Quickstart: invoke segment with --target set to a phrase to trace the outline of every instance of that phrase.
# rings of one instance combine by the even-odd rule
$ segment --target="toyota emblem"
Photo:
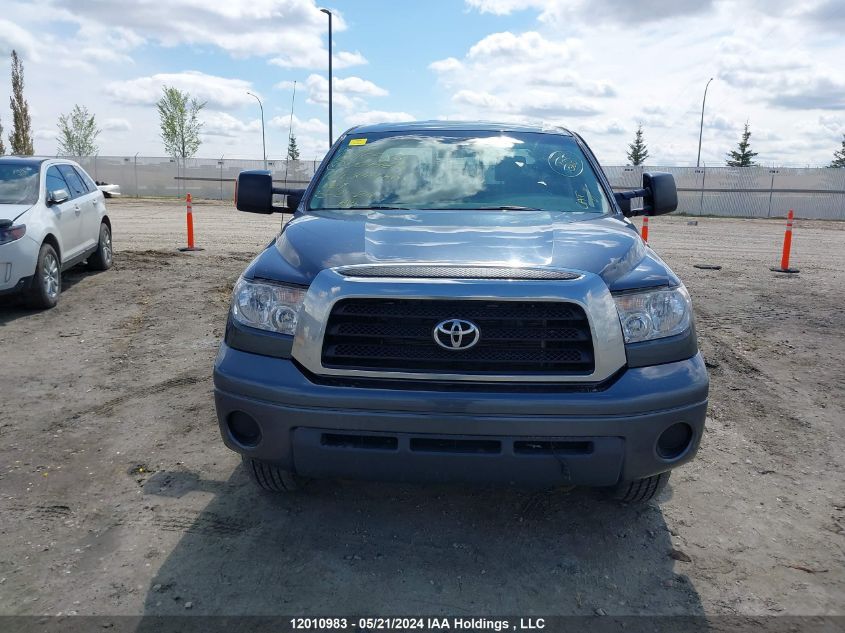
[[[437,324],[433,331],[433,337],[436,343],[442,348],[454,351],[465,350],[469,349],[476,345],[480,338],[480,330],[475,324],[469,321],[458,319],[448,319]]]

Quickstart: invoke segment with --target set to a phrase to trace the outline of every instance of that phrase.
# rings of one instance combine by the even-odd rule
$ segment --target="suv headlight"
[[[677,288],[628,293],[614,296],[626,344],[667,337],[683,333],[690,325],[692,308],[689,294],[682,285]]]
[[[232,302],[232,315],[236,321],[246,326],[288,335],[295,335],[299,315],[307,290],[302,287],[255,281],[240,278],[234,287]]]

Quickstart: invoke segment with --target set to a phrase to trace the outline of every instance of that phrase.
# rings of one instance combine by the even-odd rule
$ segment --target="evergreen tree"
[[[836,168],[845,168],[845,134],[843,134],[842,146],[839,150],[834,152],[834,158],[829,166]]]
[[[9,137],[11,153],[15,155],[34,155],[33,140],[31,126],[31,119],[26,101],[23,94],[24,83],[23,66],[15,50],[12,50],[12,95],[10,99],[10,105],[12,112],[12,132]]]
[[[300,154],[297,143],[295,135],[291,134],[289,139],[289,143],[287,153],[287,159],[296,161],[300,159]]]
[[[98,148],[95,141],[100,132],[96,125],[95,115],[89,113],[86,107],[75,105],[70,114],[60,114],[57,125],[59,129],[58,145],[59,153],[69,156],[81,157],[97,154]]]
[[[626,153],[630,164],[635,166],[642,165],[648,157],[649,154],[644,139],[642,124],[639,124],[635,135],[634,142],[629,145],[629,151]]]
[[[163,95],[156,104],[160,117],[161,135],[167,154],[178,159],[190,158],[195,155],[201,144],[199,135],[202,125],[198,117],[199,112],[206,106],[205,102],[200,103],[187,92],[182,92],[176,88],[163,86]]]
[[[5,145],[2,138],[3,128],[2,124],[2,120],[0,120],[0,156],[6,155],[5,154]]]
[[[742,136],[738,144],[737,150],[731,151],[728,155],[727,166],[738,167],[753,166],[757,164],[752,159],[759,154],[750,150],[750,138],[751,134],[748,121],[746,122]]]

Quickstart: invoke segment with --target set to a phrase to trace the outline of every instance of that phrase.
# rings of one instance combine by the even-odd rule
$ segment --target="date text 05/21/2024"
[[[545,620],[541,618],[519,618],[515,621],[500,619],[449,617],[371,617],[354,619],[333,617],[303,618],[291,618],[290,623],[293,630],[341,630],[348,629],[371,630],[485,630],[496,631],[519,630],[541,630],[545,628]]]

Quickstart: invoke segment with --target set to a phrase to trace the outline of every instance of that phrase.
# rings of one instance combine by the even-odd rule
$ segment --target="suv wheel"
[[[49,243],[43,243],[40,249],[34,275],[30,289],[27,294],[26,301],[31,308],[48,309],[56,306],[61,290],[61,263],[55,250]]]
[[[242,455],[243,465],[252,480],[262,489],[273,492],[292,492],[298,490],[304,483],[304,479],[289,471],[280,468],[274,464],[257,460]]]
[[[666,486],[670,476],[670,471],[649,477],[621,483],[609,490],[610,497],[617,501],[632,504],[643,504],[648,502],[658,495]]]
[[[113,259],[113,253],[111,233],[109,226],[105,223],[101,223],[97,250],[88,259],[88,267],[93,270],[104,271],[112,267]]]

